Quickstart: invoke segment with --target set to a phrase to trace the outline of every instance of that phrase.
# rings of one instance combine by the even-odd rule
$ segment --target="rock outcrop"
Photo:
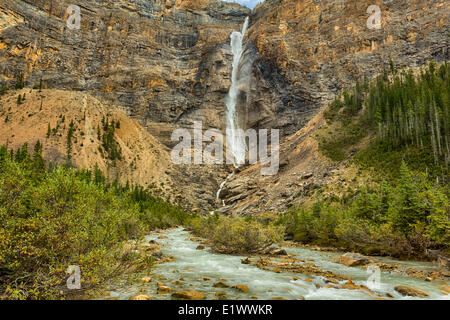
[[[350,267],[364,265],[369,264],[370,262],[369,258],[366,257],[358,253],[346,253],[340,257],[337,262],[339,263]]]
[[[136,294],[129,298],[129,300],[152,300],[152,296],[150,295],[140,294]]]
[[[429,295],[427,292],[423,291],[423,290],[408,286],[396,286],[394,289],[398,292],[402,294],[402,295],[418,297],[428,297]]]
[[[188,300],[202,300],[206,298],[205,295],[199,292],[195,291],[177,291],[172,294],[172,298],[173,297],[177,299]]]

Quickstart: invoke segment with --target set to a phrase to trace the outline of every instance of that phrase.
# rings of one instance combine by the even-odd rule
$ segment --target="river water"
[[[450,295],[443,295],[437,287],[445,283],[436,281],[430,282],[402,275],[398,273],[381,272],[378,288],[371,288],[378,296],[368,293],[363,290],[355,290],[326,288],[325,277],[286,272],[277,273],[260,269],[255,266],[241,263],[242,256],[219,254],[213,253],[210,249],[196,250],[199,243],[188,239],[193,236],[188,232],[179,228],[166,231],[167,239],[159,239],[157,235],[147,236],[146,241],[155,240],[162,244],[163,253],[174,257],[175,261],[155,265],[152,272],[153,281],[148,283],[121,284],[111,287],[110,298],[128,299],[133,295],[137,293],[152,295],[153,299],[170,299],[170,295],[157,295],[156,290],[156,282],[160,281],[176,290],[193,290],[201,292],[209,299],[216,298],[215,293],[219,292],[225,292],[228,299],[250,299],[251,297],[261,299],[283,298],[288,299],[373,299],[381,297],[389,299],[385,293],[389,293],[396,299],[419,299],[414,297],[406,297],[393,290],[395,286],[406,285],[427,291],[431,295],[426,299],[450,299]],[[331,261],[343,253],[316,251],[303,248],[294,248],[286,247],[287,253],[302,259],[307,259],[323,270],[327,270],[339,275],[352,277],[354,284],[367,286],[367,281],[371,274],[367,270],[357,267],[348,267]],[[419,269],[432,269],[436,267],[431,263],[423,262],[405,262],[380,258],[376,261],[391,263],[399,263]],[[219,281],[223,281],[230,285],[242,284],[248,286],[250,292],[246,293],[230,288],[214,288],[213,284]],[[181,279],[180,283],[175,285],[171,283]]]

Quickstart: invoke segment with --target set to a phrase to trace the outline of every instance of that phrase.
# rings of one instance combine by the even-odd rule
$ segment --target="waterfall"
[[[238,114],[236,111],[236,103],[238,95],[239,75],[239,65],[243,50],[243,46],[242,42],[248,26],[249,20],[247,16],[246,18],[241,32],[237,31],[233,31],[230,37],[231,39],[231,47],[233,55],[232,69],[231,86],[225,101],[226,105],[227,142],[234,158],[233,160],[235,167],[239,167],[239,165],[245,163],[245,158],[247,149],[245,139],[239,127],[239,121]]]
[[[230,36],[231,40],[231,47],[233,55],[232,69],[231,86],[225,101],[226,105],[226,118],[227,140],[227,146],[231,151],[233,158],[234,156],[233,162],[236,169],[241,164],[245,163],[246,152],[247,150],[245,138],[242,134],[242,130],[239,130],[239,121],[238,114],[236,110],[236,103],[239,90],[239,64],[242,56],[243,48],[242,43],[249,23],[249,19],[247,16],[246,18],[241,31],[233,31]],[[216,194],[216,198],[220,201],[220,194],[223,188],[229,179],[235,174],[231,173],[221,184]],[[225,206],[225,201],[222,199],[222,205]]]
[[[216,194],[216,197],[219,201],[220,199],[220,194],[223,188],[228,180],[233,177],[234,173],[234,172],[227,176],[227,177],[220,185],[220,186]],[[222,205],[225,206],[225,202],[226,201],[222,200]]]

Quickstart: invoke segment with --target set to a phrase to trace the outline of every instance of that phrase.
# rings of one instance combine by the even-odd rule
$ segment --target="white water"
[[[158,235],[147,236],[147,240],[155,240],[161,243],[164,254],[173,256],[176,261],[155,265],[152,272],[164,278],[155,278],[152,282],[144,284],[121,284],[112,289],[110,296],[122,299],[127,299],[138,292],[152,295],[154,299],[170,299],[170,295],[156,295],[156,281],[160,281],[176,290],[194,290],[202,292],[209,299],[216,298],[215,294],[220,291],[225,292],[229,299],[249,299],[253,296],[263,299],[270,299],[276,297],[282,297],[286,299],[298,299],[302,296],[306,299],[374,299],[379,298],[361,290],[352,290],[332,288],[326,288],[325,277],[286,272],[275,273],[270,271],[262,270],[254,266],[240,263],[243,256],[216,254],[209,249],[203,250],[196,250],[198,243],[188,240],[191,236],[188,232],[181,229],[176,229],[165,232],[167,239],[158,239]],[[348,267],[332,262],[340,253],[314,251],[301,248],[284,248],[287,252],[301,259],[313,259],[313,263],[323,270],[328,270],[340,275],[352,276],[354,284],[365,285],[369,275],[366,270],[356,267]],[[392,294],[395,299],[420,299],[412,297],[404,297],[393,289],[396,285],[409,285],[427,291],[430,295],[429,299],[449,299],[450,295],[443,295],[437,287],[444,282],[428,282],[395,273],[381,272],[381,287],[374,291],[386,299],[386,293]],[[248,286],[250,292],[244,293],[231,288],[214,288],[213,283],[223,281],[230,285],[242,284]],[[381,262],[390,262],[401,263],[419,269],[435,268],[431,263],[423,262],[403,262],[377,258]],[[180,284],[175,284],[171,282],[182,279]],[[309,277],[313,282],[304,280]],[[294,276],[300,279],[294,281]]]
[[[216,194],[216,197],[219,201],[220,199],[220,194],[223,188],[227,182],[232,176],[233,178],[234,172],[227,176],[227,177],[220,185],[220,186]],[[225,202],[223,199],[222,202],[223,206],[225,206]]]
[[[239,85],[239,66],[243,50],[243,41],[249,22],[249,18],[247,17],[242,28],[241,32],[237,31],[233,31],[230,37],[231,39],[231,45],[233,56],[231,85],[226,100],[226,113],[227,135],[227,143],[234,158],[233,160],[235,168],[245,163],[246,152],[247,150],[245,138],[239,130],[239,120],[238,113],[236,110],[236,103],[239,91],[238,89]]]

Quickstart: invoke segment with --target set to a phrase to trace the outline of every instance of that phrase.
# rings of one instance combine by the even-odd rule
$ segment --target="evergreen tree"
[[[395,230],[399,231],[407,236],[413,231],[414,225],[420,222],[425,222],[427,217],[427,211],[422,197],[421,196],[420,180],[418,180],[408,168],[405,162],[402,162],[400,170],[400,182],[394,193],[395,196],[390,204],[389,209],[390,220]]]
[[[36,180],[41,180],[45,172],[46,168],[45,161],[42,154],[42,146],[39,140],[35,144],[34,148],[33,157],[33,169],[34,175]]]
[[[28,150],[28,144],[26,141],[21,148],[17,150],[15,157],[15,161],[20,163],[24,163],[25,164],[30,163],[31,158]]]

